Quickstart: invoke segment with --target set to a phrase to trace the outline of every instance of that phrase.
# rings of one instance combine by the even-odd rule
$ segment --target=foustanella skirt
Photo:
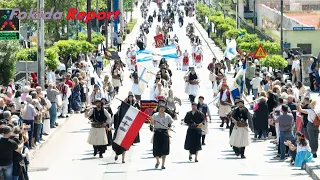
[[[87,142],[91,145],[97,146],[102,145],[106,145],[108,144],[108,140],[106,132],[106,129],[104,128],[93,128],[93,126],[90,130]]]
[[[229,142],[231,146],[238,147],[245,147],[249,145],[251,140],[250,141],[249,131],[248,127],[242,127],[234,126],[231,135],[230,140]]]

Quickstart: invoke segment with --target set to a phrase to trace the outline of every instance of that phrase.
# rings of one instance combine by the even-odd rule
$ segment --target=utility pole
[[[123,15],[125,14],[121,13],[119,18],[120,22],[120,30],[123,34],[124,30],[124,16]],[[119,4],[120,2],[119,6],[120,12],[124,12],[123,9],[123,0],[119,0]]]
[[[256,14],[256,0],[252,0],[254,1],[254,5],[253,16],[254,17],[253,21],[254,33],[256,30],[256,17],[257,19]]]
[[[108,48],[108,32],[109,34],[108,30],[109,26],[108,28],[109,23],[109,19],[106,18],[105,21],[105,49],[107,52]],[[109,2],[108,4],[109,0],[106,0],[107,7],[106,10],[106,14],[108,14]]]
[[[79,20],[78,22],[77,18],[75,18],[76,28],[76,40],[78,40],[79,36]],[[76,8],[78,11],[78,4],[79,4],[78,0],[76,0]]]
[[[66,37],[68,41],[70,34],[70,24],[68,20],[67,22],[67,37]],[[68,1],[68,10],[70,7],[70,2],[72,1]]]
[[[38,68],[38,72],[37,74],[40,86],[43,88],[44,88],[45,81],[44,80],[45,74],[44,57],[44,49],[45,51],[44,42],[44,20],[43,18],[39,18],[37,26],[39,27],[37,27],[38,39],[38,50],[37,54]],[[44,10],[44,0],[38,0],[38,12],[40,12]]]
[[[239,12],[238,8],[239,4],[238,6],[238,0],[236,2],[236,28],[239,29],[239,19],[238,10]]]
[[[91,42],[92,38],[91,39],[92,29],[92,22],[90,19],[87,23],[87,39],[88,37],[87,41],[90,42]],[[91,11],[91,0],[87,0],[87,13]]]
[[[281,50],[280,54],[282,57],[283,53],[283,0],[280,0],[280,7],[281,5],[280,9],[281,7],[280,11],[281,9],[281,13],[280,28],[280,42]]]
[[[100,30],[99,25],[99,20],[100,19],[96,18],[97,32],[101,31]],[[99,13],[99,9],[98,4],[99,0],[96,0],[96,14],[98,14]]]

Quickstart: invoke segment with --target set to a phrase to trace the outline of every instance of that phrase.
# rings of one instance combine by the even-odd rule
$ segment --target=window
[[[300,48],[300,52],[303,54],[311,54],[312,50],[311,52],[312,46],[311,44],[297,44],[297,48],[298,46]]]

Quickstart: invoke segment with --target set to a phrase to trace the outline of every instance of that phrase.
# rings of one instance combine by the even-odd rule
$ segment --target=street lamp
[[[280,7],[281,5],[280,10],[281,14],[280,25],[280,42],[281,50],[280,54],[282,57],[283,53],[283,0],[280,0]]]

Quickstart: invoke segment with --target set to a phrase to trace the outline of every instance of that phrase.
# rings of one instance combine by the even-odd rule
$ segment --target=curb
[[[65,119],[62,124],[59,124],[59,126],[57,126],[53,132],[49,134],[45,140],[46,141],[44,141],[37,146],[36,147],[36,148],[31,151],[30,152],[31,156],[30,156],[31,158],[30,163],[33,160],[36,154],[42,147],[43,146],[48,142],[49,142],[52,137],[58,132],[60,131],[60,130],[63,126],[73,115],[74,114],[70,114],[68,118],[65,118]]]
[[[319,167],[320,167],[319,163],[315,162],[311,162],[306,164],[306,168],[305,170],[310,176],[313,180],[320,180],[320,177],[318,176],[319,172],[318,173],[315,171],[319,171]]]

